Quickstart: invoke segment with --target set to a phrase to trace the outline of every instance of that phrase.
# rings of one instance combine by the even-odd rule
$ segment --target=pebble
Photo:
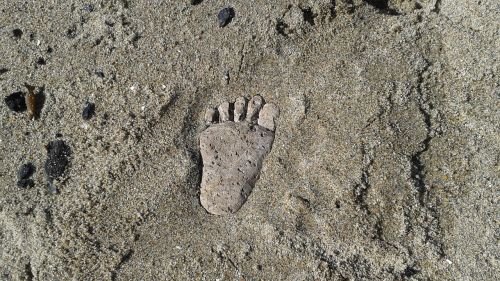
[[[14,37],[19,39],[19,37],[20,39],[23,33],[21,29],[14,29],[12,32]]]
[[[84,109],[83,108],[82,117],[84,120],[88,120],[90,119],[94,116],[95,112],[95,104],[93,103],[88,103],[88,101]]]
[[[84,4],[83,8],[86,12],[90,12],[89,13],[94,11],[94,8],[92,4]]]
[[[25,100],[24,93],[20,92],[16,92],[11,94],[5,98],[5,102],[8,108],[13,111],[15,112],[19,112],[26,111],[27,108]]]
[[[31,163],[27,163],[22,165],[18,172],[18,176],[19,180],[27,179],[32,176],[35,171],[35,166]]]
[[[235,12],[233,8],[231,7],[227,7],[225,8],[224,8],[219,12],[217,18],[218,16],[219,27],[223,27],[230,23],[232,19],[235,15]]]
[[[70,147],[62,140],[56,140],[51,142],[46,146],[47,150],[47,158],[44,167],[46,176],[49,182],[51,183],[56,179],[63,175],[69,163],[69,157],[71,153]]]
[[[43,57],[39,57],[37,61],[37,64],[40,65],[46,65],[46,62],[44,58]]]
[[[26,188],[30,187],[28,188],[34,187],[34,181],[31,179],[22,179],[17,182],[17,186],[20,188]]]

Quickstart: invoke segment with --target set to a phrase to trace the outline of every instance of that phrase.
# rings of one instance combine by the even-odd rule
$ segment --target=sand
[[[4,1],[0,3],[0,280],[497,280],[500,274],[498,254],[498,214],[500,123],[499,51],[500,3],[496,0],[376,0],[176,1]],[[265,159],[258,182],[243,207],[235,215],[215,216],[207,213],[199,203],[199,188],[202,170],[198,138],[204,127],[204,110],[241,96],[250,97],[258,94],[281,109],[272,150]],[[53,183],[59,192],[50,189],[44,169],[49,141],[63,140],[72,150],[64,175]],[[44,102],[37,120],[30,120],[27,112],[12,112],[3,99],[16,91],[28,92],[24,83],[43,89]],[[35,166],[34,187],[18,188],[18,169],[28,162]],[[222,28],[216,16],[226,6],[234,8],[234,18]],[[88,102],[95,104],[95,115],[87,121],[81,115]]]

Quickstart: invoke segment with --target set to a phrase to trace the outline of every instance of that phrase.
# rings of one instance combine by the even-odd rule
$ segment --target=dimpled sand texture
[[[234,213],[244,204],[251,192],[259,176],[263,160],[270,151],[274,140],[275,120],[280,112],[274,104],[264,104],[261,96],[255,96],[247,104],[245,98],[238,98],[233,106],[226,102],[222,103],[217,111],[209,108],[204,116],[209,127],[200,134],[200,146],[203,163],[203,170],[200,199],[202,205],[209,213],[220,215]],[[214,120],[218,112],[218,120]]]

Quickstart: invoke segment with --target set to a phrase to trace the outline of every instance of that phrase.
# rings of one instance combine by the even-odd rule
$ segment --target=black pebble
[[[93,103],[87,103],[87,104],[83,110],[82,115],[82,116],[84,120],[88,120],[92,118],[94,116],[95,112],[95,104]]]
[[[86,12],[90,12],[94,11],[94,8],[92,4],[84,4],[83,8]]]
[[[230,23],[235,15],[235,12],[233,8],[231,7],[228,7],[224,8],[219,12],[217,18],[218,16],[219,27],[223,27]]]
[[[30,188],[34,186],[34,181],[31,179],[22,179],[17,182],[17,186],[20,188],[26,188],[30,187]]]
[[[38,57],[37,64],[40,65],[45,65],[46,63],[45,59],[41,57],[39,59]]]
[[[190,1],[191,5],[196,5],[200,4],[203,0],[192,0]]]
[[[32,176],[35,171],[35,166],[31,163],[27,163],[22,165],[18,172],[18,177],[20,180],[25,179],[27,179]]]
[[[57,140],[49,142],[47,146],[47,158],[44,166],[46,175],[50,184],[56,179],[60,177],[64,174],[65,170],[69,163],[69,157],[71,153],[70,147],[62,140]]]
[[[9,109],[15,112],[21,112],[26,110],[27,108],[25,100],[24,93],[20,92],[15,92],[5,98],[5,102],[6,104]]]
[[[21,29],[14,29],[12,32],[14,37],[19,39],[19,37],[20,39],[23,33]]]
[[[404,271],[403,275],[406,277],[410,277],[414,275],[419,273],[419,270],[416,269],[412,267],[408,266]]]

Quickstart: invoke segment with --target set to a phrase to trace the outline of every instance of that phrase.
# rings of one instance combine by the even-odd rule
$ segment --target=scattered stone
[[[94,8],[92,4],[84,4],[83,8],[86,12],[90,12],[89,13],[94,11]]]
[[[203,0],[190,0],[191,5],[196,5],[201,4]]]
[[[95,73],[98,77],[103,78],[105,77],[104,72],[100,71],[96,71]]]
[[[32,176],[35,171],[36,170],[34,165],[31,163],[27,163],[22,165],[18,172],[18,176],[19,180],[26,179],[27,179]]]
[[[23,33],[21,29],[16,28],[16,30],[15,28],[12,32],[14,37],[18,39],[21,38]]]
[[[83,108],[82,117],[84,120],[88,120],[90,119],[94,116],[95,112],[95,105],[96,104],[87,102],[87,103],[84,109]]]
[[[223,27],[230,23],[234,17],[235,16],[235,12],[233,8],[231,7],[225,7],[227,8],[223,8],[218,14],[218,17],[219,27]]]
[[[51,141],[46,147],[47,149],[47,158],[44,166],[45,170],[46,177],[50,184],[56,179],[60,178],[64,173],[69,163],[69,157],[71,153],[70,147],[62,140]]]
[[[34,187],[34,181],[31,179],[22,179],[17,182],[17,186],[20,188],[30,188]]]
[[[39,59],[38,57],[37,64],[40,65],[46,65],[46,62],[44,58],[40,57]]]
[[[6,104],[9,109],[15,112],[21,112],[26,111],[27,108],[25,100],[24,93],[22,92],[15,92],[8,96],[4,99]]]

